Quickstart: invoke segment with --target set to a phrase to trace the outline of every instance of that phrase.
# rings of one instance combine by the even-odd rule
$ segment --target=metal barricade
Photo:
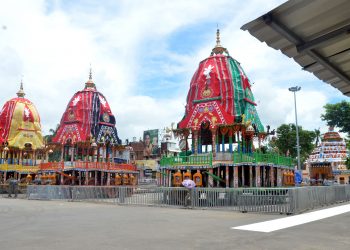
[[[288,214],[292,213],[292,209],[290,205],[293,203],[293,193],[292,189],[286,188],[277,188],[275,189],[271,188],[265,189],[261,189],[255,188],[257,189],[242,189],[241,194],[239,197],[238,201],[239,206],[239,210],[243,212],[256,212],[279,213],[284,213]]]
[[[72,200],[73,196],[72,195],[73,191],[73,187],[71,186],[65,186],[35,185],[28,185],[27,190],[27,199],[34,200]]]
[[[245,212],[274,213],[283,213],[288,214],[297,213],[323,206],[350,200],[350,185],[336,186],[310,187],[270,188],[196,188],[192,189],[168,187],[140,186],[55,186],[29,185],[27,188],[27,199],[51,200],[55,200],[59,199],[64,200],[98,202],[105,202],[124,205],[165,206],[201,208],[202,209],[224,209]]]

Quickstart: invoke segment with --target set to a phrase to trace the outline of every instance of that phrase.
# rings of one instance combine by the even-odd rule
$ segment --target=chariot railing
[[[295,162],[294,162],[293,158],[279,155],[279,154],[266,153],[262,153],[256,152],[250,153],[234,152],[233,155],[233,162],[236,163],[243,163],[245,162],[250,163],[265,164],[269,164],[280,165],[290,167],[294,167]]]
[[[242,163],[270,164],[278,165],[283,166],[290,167],[294,167],[295,161],[290,157],[282,156],[278,154],[253,152],[252,153],[234,152],[231,153],[227,152],[218,152],[216,157],[213,158],[212,153],[194,155],[186,156],[164,157],[161,159],[160,164],[162,166],[170,166],[193,165],[208,165],[212,167],[213,161],[225,161],[229,163],[237,164]]]
[[[162,158],[160,162],[161,166],[172,165],[170,166],[185,165],[212,165],[213,158],[212,153],[207,153],[209,154],[204,154],[185,156],[165,157]]]

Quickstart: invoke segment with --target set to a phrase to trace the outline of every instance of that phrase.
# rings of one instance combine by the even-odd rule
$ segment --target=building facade
[[[337,131],[336,133],[332,127],[323,136],[321,144],[313,150],[308,159],[307,164],[307,171],[312,184],[323,184],[325,180],[333,180],[340,184],[350,184],[350,171],[346,167],[346,160],[348,156],[348,152],[346,148],[346,144],[344,140]]]

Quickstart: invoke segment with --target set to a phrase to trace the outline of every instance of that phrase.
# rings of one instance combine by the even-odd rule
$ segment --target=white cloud
[[[258,111],[263,123],[271,125],[272,128],[276,128],[283,123],[295,123],[295,119],[294,98],[293,93],[288,91],[288,89],[277,86],[267,79],[261,79],[258,84],[253,85],[253,90],[255,94],[256,100],[258,100]],[[324,93],[313,90],[305,90],[303,89],[296,93],[297,104],[298,122],[304,129],[312,130],[318,128],[325,128],[325,123],[321,121],[320,117],[323,105],[327,102],[328,98]]]
[[[27,97],[33,101],[40,113],[45,134],[59,122],[68,102],[75,92],[82,89],[88,77],[88,66],[92,63],[93,77],[98,89],[105,95],[116,117],[119,136],[123,139],[141,136],[143,130],[168,126],[173,122],[178,122],[183,116],[185,99],[191,78],[199,62],[208,56],[215,42],[215,26],[207,28],[208,35],[202,46],[190,52],[174,51],[168,45],[168,39],[176,31],[205,23],[219,23],[222,35],[222,44],[228,48],[233,57],[240,61],[248,76],[256,83],[253,89],[256,99],[260,101],[258,109],[263,123],[277,126],[283,122],[293,122],[293,96],[279,83],[288,80],[295,82],[315,79],[312,75],[302,72],[295,63],[239,29],[241,25],[265,13],[283,1],[268,1],[261,7],[261,1],[252,1],[243,4],[239,1],[221,0],[185,1],[103,1],[89,1],[83,4],[76,2],[34,0],[32,1],[3,1],[0,11],[0,27],[6,25],[6,29],[0,29],[0,99],[3,103],[17,92],[21,76],[24,75],[24,86]],[[331,95],[323,90],[303,90],[300,94],[300,124],[308,128],[321,126],[319,115],[324,104],[330,99]],[[176,83],[180,90],[172,95],[151,97],[139,91],[148,86],[140,86],[143,77],[158,75],[180,78],[179,82],[165,81],[157,86],[151,86],[155,89],[172,89]],[[164,60],[155,63],[156,68],[143,68],[156,57]]]

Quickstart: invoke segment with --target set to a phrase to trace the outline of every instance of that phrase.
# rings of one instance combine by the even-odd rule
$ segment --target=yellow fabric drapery
[[[13,111],[9,132],[7,140],[9,147],[24,149],[26,144],[30,144],[31,148],[35,150],[44,146],[43,139],[41,131],[40,118],[38,113],[35,107],[31,102],[26,99],[22,98],[16,98],[16,105]],[[30,117],[26,117],[26,115],[30,115]]]

